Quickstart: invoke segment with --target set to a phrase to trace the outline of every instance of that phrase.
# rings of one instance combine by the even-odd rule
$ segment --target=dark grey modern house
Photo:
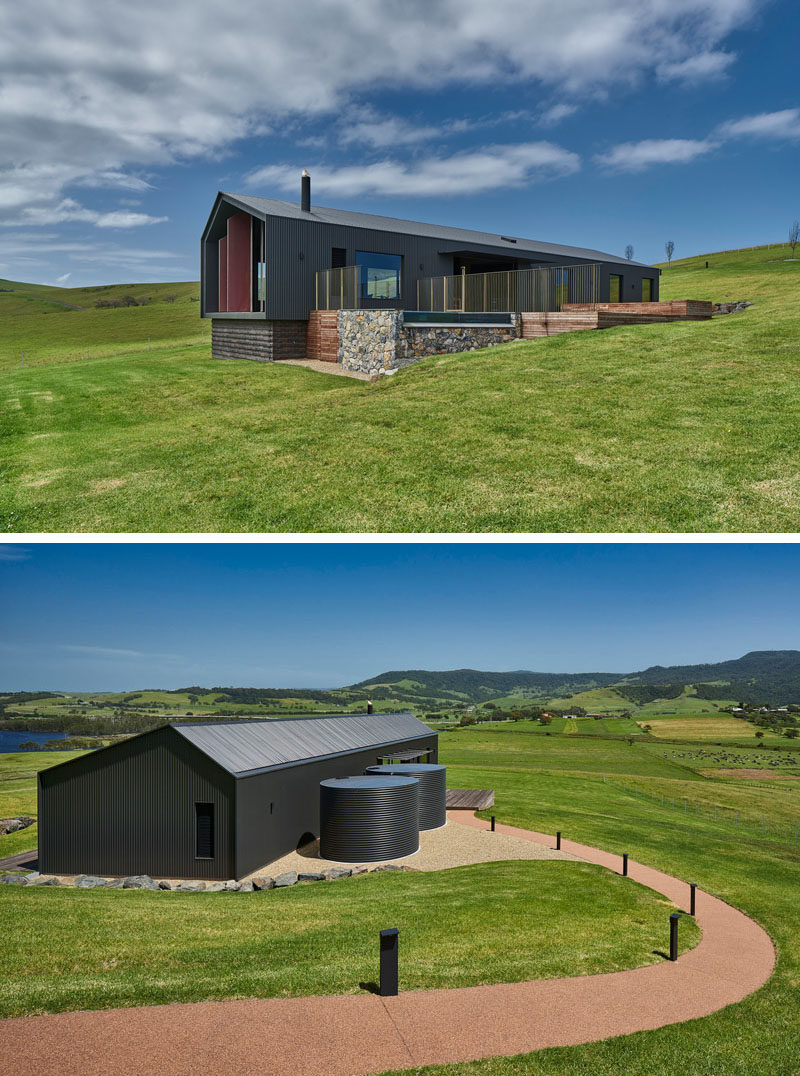
[[[212,319],[212,353],[217,356],[262,359],[298,358],[306,354],[309,317],[316,311],[404,311],[409,325],[417,319],[408,314],[425,312],[425,323],[510,325],[509,318],[526,311],[559,311],[564,303],[642,302],[658,300],[659,270],[600,251],[343,210],[312,206],[309,175],[303,174],[300,204],[267,198],[219,192],[201,239],[201,316]]]
[[[50,874],[96,873],[102,875],[148,874],[156,878],[238,879],[320,835],[319,786],[322,779],[362,774],[367,766],[401,757],[437,762],[438,735],[409,713],[175,724],[164,726],[39,772],[38,779],[39,869]]]

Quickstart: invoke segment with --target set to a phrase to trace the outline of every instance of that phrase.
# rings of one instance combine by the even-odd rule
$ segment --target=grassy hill
[[[140,353],[150,345],[151,351],[206,341],[210,338],[209,323],[199,318],[199,286],[197,282],[109,285],[79,288],[61,288],[0,279],[0,370],[29,366],[86,360],[87,346],[90,360],[106,356],[120,357]],[[102,305],[127,301],[130,296],[138,305],[124,306]]]
[[[795,531],[800,513],[800,381],[796,376],[800,334],[800,262],[785,261],[789,251],[775,248],[714,255],[674,263],[663,275],[662,296],[753,300],[749,310],[702,323],[626,327],[518,343],[461,355],[433,356],[375,385],[277,365],[211,361],[207,343],[188,345],[189,334],[205,334],[190,299],[126,309],[16,313],[0,328],[0,348],[8,367],[0,372],[0,434],[3,452],[0,525],[4,531]],[[114,349],[128,348],[124,356],[19,369],[16,354],[24,337],[55,358],[86,344],[81,319],[107,331]],[[175,343],[148,353],[143,343],[148,336]],[[45,307],[12,291],[4,301]],[[78,294],[57,292],[66,302]]]

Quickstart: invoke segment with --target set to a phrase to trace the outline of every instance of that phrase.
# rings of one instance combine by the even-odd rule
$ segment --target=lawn
[[[659,962],[666,943],[669,906],[653,892],[589,864],[545,861],[478,865],[425,874],[370,874],[349,880],[253,894],[171,894],[143,892],[0,888],[0,904],[6,936],[14,939],[0,954],[1,1015],[225,998],[357,993],[377,977],[377,942],[380,929],[397,926],[402,936],[401,989],[409,990],[589,974]],[[687,922],[682,942],[689,947],[699,939],[695,926]]]
[[[711,270],[675,263],[664,275],[663,295],[753,298],[752,309],[711,322],[629,327],[505,345],[488,351],[429,358],[375,385],[278,365],[210,360],[207,344],[185,346],[185,323],[175,323],[175,345],[150,352],[133,349],[123,357],[0,371],[0,433],[3,455],[0,525],[4,531],[553,531],[796,531],[800,514],[800,382],[797,378],[800,265],[777,261],[775,250],[711,256]],[[89,311],[93,315],[161,316],[166,341],[178,302],[120,311]],[[58,326],[81,312],[27,315],[52,327],[48,346],[61,347]]]

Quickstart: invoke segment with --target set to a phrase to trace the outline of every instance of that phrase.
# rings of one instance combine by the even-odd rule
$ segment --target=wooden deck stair
[[[531,339],[576,331],[602,329],[623,325],[634,325],[693,320],[711,320],[713,306],[710,302],[695,300],[674,300],[668,302],[563,304],[560,312],[522,312],[521,317],[521,335],[523,339]]]

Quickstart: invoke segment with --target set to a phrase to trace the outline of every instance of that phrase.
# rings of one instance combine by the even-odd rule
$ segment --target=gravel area
[[[364,381],[371,381],[369,374],[345,369],[341,364],[308,359],[300,359],[292,360],[284,359],[282,360],[276,360],[276,365],[289,365],[302,366],[315,371],[332,375],[345,376]]]
[[[521,860],[550,859],[577,860],[576,856],[522,838],[472,828],[449,819],[447,825],[437,830],[420,832],[420,848],[418,852],[400,859],[360,864],[349,863],[345,866],[366,866],[370,868],[389,863],[393,863],[422,871],[434,871],[476,863],[517,859]],[[288,871],[307,872],[342,866],[339,862],[323,859],[319,856],[318,841],[300,851],[291,853],[253,872],[248,878],[266,874],[273,876]]]

